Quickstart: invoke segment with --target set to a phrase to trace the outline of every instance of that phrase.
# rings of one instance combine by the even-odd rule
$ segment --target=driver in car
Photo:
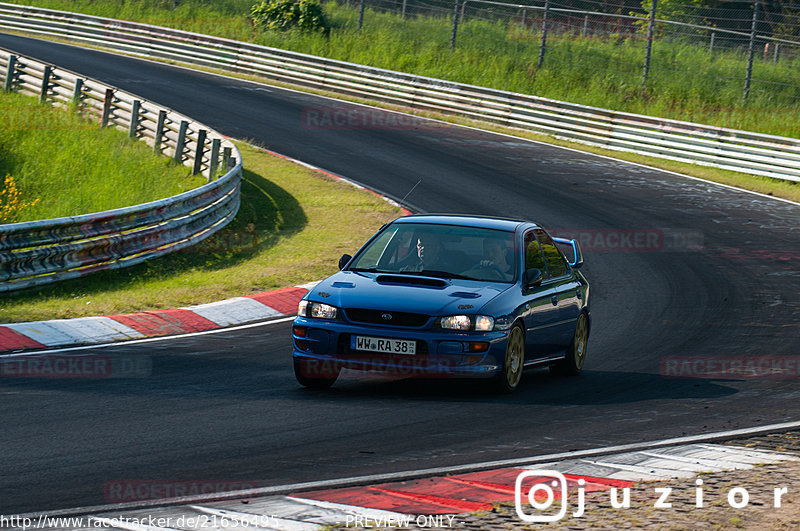
[[[481,266],[486,267],[492,267],[496,268],[505,276],[510,276],[513,271],[513,266],[507,261],[507,250],[505,245],[499,240],[487,238],[484,242],[484,251],[486,259],[481,262]]]
[[[416,253],[411,255],[400,263],[399,271],[420,271],[427,270],[448,271],[449,264],[444,252],[442,243],[438,234],[428,233],[418,233],[416,241]]]

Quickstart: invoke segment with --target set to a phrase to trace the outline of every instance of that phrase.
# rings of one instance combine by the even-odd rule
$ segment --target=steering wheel
[[[482,260],[470,269],[487,269],[497,275],[497,279],[505,279],[506,275],[497,265],[492,262],[488,260]]]

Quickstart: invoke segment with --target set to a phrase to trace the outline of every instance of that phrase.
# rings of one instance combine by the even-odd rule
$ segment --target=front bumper
[[[317,369],[327,371],[345,368],[390,376],[407,377],[463,377],[486,378],[492,377],[500,371],[505,353],[508,331],[470,332],[374,326],[335,321],[297,317],[293,324],[294,361],[305,363],[306,370],[312,373]],[[390,354],[352,349],[350,341],[353,335],[392,339],[415,340],[418,352],[414,355],[400,354]],[[489,345],[484,352],[471,352],[469,346],[482,343]]]

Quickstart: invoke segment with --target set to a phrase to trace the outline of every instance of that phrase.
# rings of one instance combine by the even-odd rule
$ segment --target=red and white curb
[[[150,311],[128,314],[28,322],[0,325],[0,354],[35,349],[42,349],[101,344],[171,335],[177,335],[223,328],[263,320],[292,315],[296,313],[298,302],[316,283],[292,287],[183,308]]]
[[[282,530],[316,530],[325,526],[428,527],[458,527],[460,514],[492,509],[493,504],[514,502],[517,478],[524,473],[530,478],[551,481],[553,472],[563,475],[568,493],[580,488],[585,492],[630,488],[634,482],[693,477],[699,473],[752,468],[756,465],[800,460],[797,456],[772,451],[706,443],[694,443],[598,456],[580,457],[559,461],[403,481],[395,481],[362,486],[324,489],[287,495],[258,496],[258,489],[233,493],[206,494],[184,504],[157,507],[168,500],[146,499],[151,482],[139,480],[122,481],[114,490],[117,504],[74,512],[60,519],[49,517],[40,528],[71,529],[104,527],[137,531],[187,530],[204,528],[221,529],[239,529],[243,527]],[[234,499],[218,501],[219,497],[237,495]],[[36,515],[23,515],[36,522]],[[556,494],[563,487],[555,487]]]

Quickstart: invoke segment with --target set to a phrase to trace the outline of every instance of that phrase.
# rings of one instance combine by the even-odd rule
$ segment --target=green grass
[[[245,165],[239,213],[231,224],[215,236],[189,249],[129,268],[94,274],[81,279],[71,280],[0,297],[0,322],[14,322],[132,312],[191,305],[318,280],[335,272],[340,254],[352,253],[385,222],[400,215],[400,210],[372,194],[244,144],[239,144]]]
[[[324,7],[333,27],[329,37],[319,34],[257,32],[245,15],[255,0],[182,0],[175,11],[167,0],[17,0],[24,3],[179,28],[395,70],[617,110],[794,137],[800,136],[800,80],[797,74],[800,58],[786,57],[775,66],[771,61],[756,60],[750,99],[745,102],[742,98],[745,57],[741,51],[707,51],[707,46],[680,41],[657,40],[653,49],[653,59],[647,93],[640,92],[644,45],[641,39],[607,39],[550,36],[543,69],[536,68],[540,35],[522,32],[512,24],[469,19],[460,25],[456,50],[449,50],[450,22],[447,18],[422,17],[403,19],[396,15],[367,10],[363,32],[356,34],[358,11],[329,1]]]
[[[100,128],[97,122],[86,120],[75,113],[39,104],[37,98],[0,92],[0,189],[5,175],[11,175],[24,201],[29,203],[39,199],[35,204],[17,211],[15,219],[7,219],[6,223],[77,215],[133,205],[172,196],[204,184],[205,178],[198,176],[192,177],[188,168],[156,155],[144,143],[129,139],[124,132]]]

